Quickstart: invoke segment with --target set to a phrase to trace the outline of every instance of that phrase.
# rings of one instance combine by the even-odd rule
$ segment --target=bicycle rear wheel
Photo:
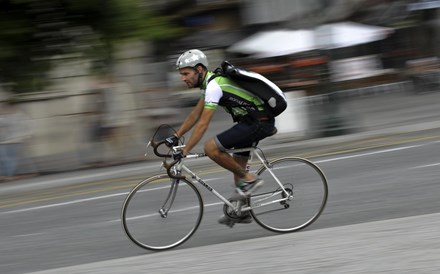
[[[168,175],[164,174],[151,177],[141,182],[130,191],[123,204],[121,217],[124,231],[129,238],[131,240],[140,247],[151,250],[163,250],[175,247],[183,243],[191,237],[197,229],[201,221],[203,213],[203,202],[199,191],[193,183],[185,179],[170,179]]]
[[[328,187],[326,178],[320,168],[308,160],[297,157],[290,157],[274,160],[269,165],[270,171],[274,173],[283,186],[286,191],[285,193],[269,172],[264,166],[259,169],[257,173],[266,183],[250,197],[251,213],[256,222],[263,227],[271,231],[283,233],[297,231],[303,229],[313,223],[321,214],[326,204],[328,193]]]

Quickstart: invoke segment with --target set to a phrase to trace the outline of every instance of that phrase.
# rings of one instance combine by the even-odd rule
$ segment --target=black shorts
[[[267,137],[273,135],[276,131],[274,118],[266,121],[260,121],[256,120],[251,123],[247,122],[239,122],[229,129],[219,134],[215,137],[215,141],[220,150],[224,151],[228,149],[232,149],[245,148],[257,145],[259,141]],[[248,157],[251,152],[247,151],[245,152],[236,153],[233,155]]]

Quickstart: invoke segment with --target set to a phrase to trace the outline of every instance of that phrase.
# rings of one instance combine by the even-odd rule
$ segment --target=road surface
[[[51,175],[0,185],[0,273],[94,273],[223,273],[227,271],[245,273],[289,272],[306,273],[372,273],[377,272],[434,273],[440,270],[440,234],[439,230],[440,196],[440,127],[415,130],[353,137],[349,136],[293,144],[273,142],[264,149],[272,158],[294,154],[309,158],[320,166],[328,178],[330,192],[327,207],[318,221],[302,232],[279,236],[254,224],[235,226],[232,230],[215,222],[221,214],[221,206],[206,206],[203,222],[193,238],[175,250],[157,253],[141,249],[130,242],[122,231],[119,214],[125,194],[141,179],[158,171],[158,162],[149,162]],[[230,175],[210,163],[195,162],[195,170],[211,169],[207,176],[219,191],[231,191]],[[214,202],[215,198],[203,189],[206,204]]]

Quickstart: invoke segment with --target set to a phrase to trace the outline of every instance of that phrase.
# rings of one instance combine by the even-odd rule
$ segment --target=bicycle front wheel
[[[303,229],[313,223],[321,214],[326,204],[328,193],[328,187],[326,178],[320,168],[308,160],[297,157],[279,158],[269,163],[270,171],[263,166],[256,173],[264,180],[265,184],[252,195],[250,199],[250,204],[252,208],[251,213],[256,222],[263,227],[271,231],[284,233],[297,231]],[[271,172],[279,180],[280,184],[278,184]]]
[[[124,231],[129,238],[131,240],[140,247],[151,250],[163,250],[175,247],[183,243],[191,237],[197,229],[201,221],[203,213],[203,202],[200,193],[194,184],[186,179],[171,179],[168,175],[164,174],[151,177],[141,182],[130,191],[123,204],[121,217]]]

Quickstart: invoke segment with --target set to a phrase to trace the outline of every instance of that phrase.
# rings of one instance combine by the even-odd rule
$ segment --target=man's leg
[[[211,159],[219,165],[233,173],[235,182],[238,182],[239,179],[242,179],[246,181],[251,181],[255,179],[254,175],[247,172],[246,169],[247,160],[242,159],[244,158],[238,159],[238,157],[233,157],[228,153],[221,151],[218,147],[216,143],[214,138],[210,138],[205,144],[204,148],[205,152],[208,156]]]
[[[232,158],[240,165],[242,169],[247,170],[247,165],[249,158],[249,156],[233,155]],[[238,183],[240,179],[241,178],[234,174],[234,181],[236,186],[238,186]]]
[[[255,175],[246,171],[246,166],[248,159],[238,159],[242,154],[232,157],[229,153],[223,152],[228,148],[244,148],[252,146],[254,144],[258,144],[258,142],[268,136],[273,135],[274,131],[274,120],[267,123],[262,123],[258,122],[254,123],[236,123],[233,127],[228,129],[214,137],[210,138],[205,144],[205,152],[214,162],[233,173],[234,175],[235,182],[242,180],[249,183],[254,181],[257,179]],[[261,185],[261,183],[254,185],[256,186]],[[245,185],[239,187],[241,188]]]
[[[246,172],[246,167],[248,160],[248,158],[241,156],[235,156],[233,157],[226,153],[220,150],[217,145],[213,138],[210,138],[205,144],[205,153],[215,162],[219,165],[226,169],[230,171],[234,174],[234,182],[237,188],[240,179],[249,180],[254,180],[255,178],[253,175]],[[241,213],[241,215],[231,219],[229,216],[224,215],[217,221],[232,228],[235,223],[242,223],[247,224],[252,222],[252,218],[248,211]],[[239,199],[243,206],[246,202],[246,200]]]

